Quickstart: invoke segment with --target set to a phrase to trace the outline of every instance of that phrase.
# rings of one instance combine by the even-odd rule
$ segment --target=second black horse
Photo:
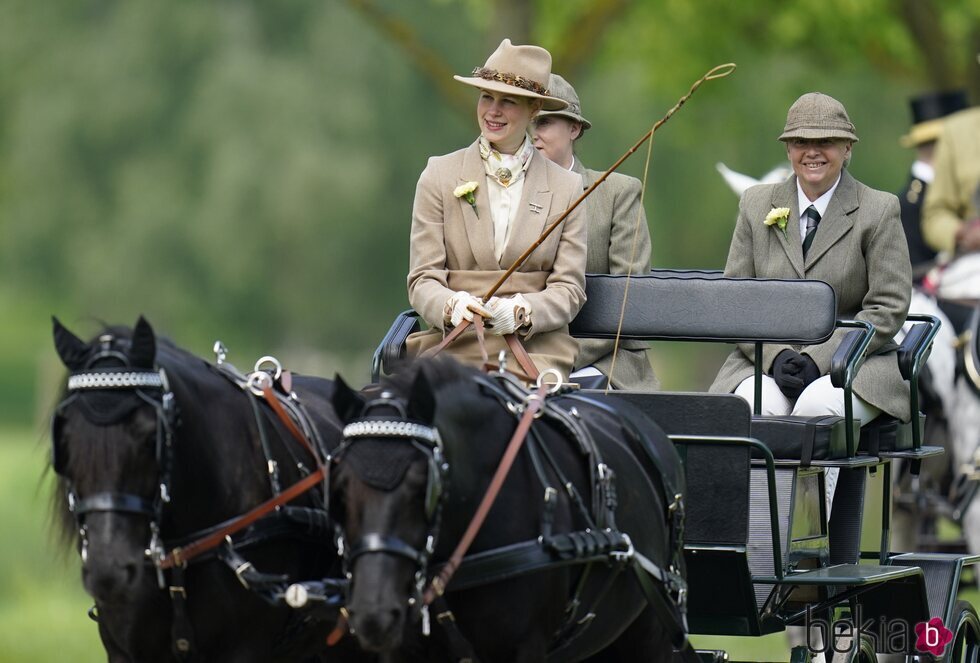
[[[333,400],[338,416],[348,424],[333,478],[331,513],[344,530],[344,558],[351,580],[348,607],[352,629],[364,648],[384,653],[386,660],[511,662],[550,661],[670,661],[673,647],[685,644],[681,599],[684,587],[680,550],[684,489],[680,462],[671,442],[655,424],[636,411],[613,410],[601,396],[548,396],[482,528],[443,597],[423,608],[423,590],[459,542],[488,486],[530,395],[510,378],[486,375],[448,359],[421,361],[383,384],[370,398],[337,383]]]

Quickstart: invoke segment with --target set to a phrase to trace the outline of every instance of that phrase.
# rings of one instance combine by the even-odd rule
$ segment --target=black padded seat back
[[[825,342],[833,334],[836,320],[836,297],[832,287],[823,281],[794,279],[757,279],[724,277],[713,274],[680,276],[653,273],[635,276],[589,274],[586,278],[587,302],[569,326],[572,336],[587,338],[615,338],[623,301],[628,289],[628,299],[620,338],[639,340],[678,340],[812,344]]]
[[[707,269],[684,269],[662,268],[651,268],[648,274],[654,276],[661,278],[705,278],[709,279],[724,278],[724,274],[723,270]]]
[[[751,410],[745,400],[733,394],[719,394],[692,392],[637,392],[610,390],[609,395],[626,401],[657,422],[666,434],[695,435],[713,435],[745,437],[750,435]],[[589,390],[583,390],[583,394],[589,394]]]
[[[745,545],[747,538],[748,526],[750,457],[748,447],[717,444],[677,444],[683,462],[687,489],[685,497],[685,544]],[[610,391],[609,396],[626,401],[654,420],[669,435],[684,435],[714,437],[748,437],[750,433],[750,411],[746,400],[731,394],[673,393],[647,393],[620,391]]]

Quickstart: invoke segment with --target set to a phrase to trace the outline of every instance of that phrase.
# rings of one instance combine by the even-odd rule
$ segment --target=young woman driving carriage
[[[552,163],[534,149],[527,129],[538,111],[563,109],[567,103],[547,93],[552,58],[544,48],[527,45],[515,46],[506,38],[483,66],[475,69],[470,77],[454,76],[456,80],[479,89],[476,115],[481,135],[470,146],[447,155],[430,158],[417,186],[413,210],[408,281],[409,302],[431,328],[408,337],[408,354],[414,357],[438,344],[450,329],[479,315],[486,323],[485,351],[493,362],[501,350],[507,351],[508,368],[520,370],[505,337],[514,334],[523,344],[538,371],[553,367],[567,377],[577,356],[577,345],[566,328],[585,301],[584,280],[586,257],[585,210],[580,204],[487,302],[481,298],[554,219],[582,193],[581,177]],[[464,362],[480,365],[485,361],[474,330],[470,328],[446,350]]]

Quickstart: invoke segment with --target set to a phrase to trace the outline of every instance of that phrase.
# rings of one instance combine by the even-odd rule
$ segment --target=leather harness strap
[[[462,320],[459,324],[447,334],[444,337],[437,345],[420,354],[421,357],[433,357],[437,355],[441,352],[453,342],[468,328],[471,323],[466,320]]]
[[[196,557],[214,548],[222,543],[226,537],[235,534],[274,510],[310,490],[322,480],[326,470],[322,467],[316,471],[294,484],[278,495],[264,502],[251,510],[232,520],[224,527],[183,547],[176,547],[157,565],[162,569],[173,568],[184,565]]]
[[[286,413],[277,396],[274,392],[271,386],[265,386],[262,391],[265,399],[287,429],[293,436],[307,451],[313,458],[318,468],[323,466],[321,460],[310,442],[306,437],[297,427],[290,416]]]
[[[473,324],[476,334],[478,345],[480,350],[483,363],[486,364],[489,360],[488,353],[486,349],[485,336],[485,325],[482,316],[474,315]]]
[[[447,563],[433,579],[427,588],[423,597],[423,603],[428,606],[438,596],[443,594],[449,582],[476,536],[498,495],[513,463],[525,440],[537,413],[543,405],[549,385],[543,382],[536,391],[527,398],[523,414],[484,496],[473,518]]]
[[[533,361],[516,334],[509,334],[504,336],[505,341],[521,367],[532,380],[537,380],[540,374]]]
[[[420,357],[435,357],[453,342],[472,324],[476,331],[478,343],[484,363],[489,361],[484,339],[484,325],[482,316],[474,315],[473,322],[464,320],[447,334],[437,345],[422,353]],[[536,380],[540,374],[532,359],[516,334],[508,334],[503,337],[522,370],[532,380]]]
[[[183,547],[176,547],[159,562],[158,568],[163,569],[174,568],[186,565],[190,560],[218,546],[228,537],[244,529],[259,519],[310,490],[324,479],[327,471],[311,444],[299,430],[283,408],[271,387],[267,386],[262,389],[267,402],[289,431],[313,457],[318,467],[316,471],[305,477],[282,492],[242,515],[229,521],[227,525]]]

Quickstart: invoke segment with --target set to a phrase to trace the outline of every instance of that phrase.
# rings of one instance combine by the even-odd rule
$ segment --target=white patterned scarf
[[[490,145],[489,141],[481,134],[479,141],[480,154],[484,162],[486,174],[506,189],[522,179],[531,159],[534,149],[530,135],[526,135],[523,143],[514,155],[502,154]]]

